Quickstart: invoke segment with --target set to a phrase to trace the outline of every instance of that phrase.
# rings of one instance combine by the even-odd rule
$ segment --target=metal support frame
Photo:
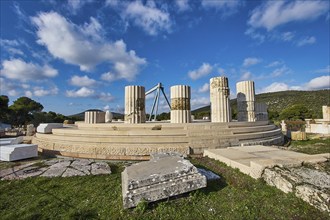
[[[162,92],[163,95],[170,109],[171,109],[171,106],[168,100],[164,91],[164,87],[163,87],[162,83],[159,83],[151,89],[146,92],[145,95],[146,96],[150,94],[151,93],[156,91],[156,95],[154,100],[148,121],[150,121],[152,120],[152,116],[154,116],[153,120],[156,120],[158,110],[159,102],[160,93]],[[155,110],[155,114],[154,112]]]

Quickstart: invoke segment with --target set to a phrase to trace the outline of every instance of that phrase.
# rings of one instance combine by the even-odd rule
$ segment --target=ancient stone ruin
[[[198,169],[187,160],[177,154],[165,153],[160,154],[152,154],[150,161],[147,161],[131,165],[122,172],[122,188],[123,204],[124,208],[128,208],[135,207],[141,201],[152,202],[171,197],[205,187],[207,183],[206,177],[199,173]]]

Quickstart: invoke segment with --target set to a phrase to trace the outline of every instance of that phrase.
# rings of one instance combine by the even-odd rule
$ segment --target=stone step
[[[120,136],[124,137],[129,136],[155,136],[159,137],[164,136],[186,136],[186,130],[174,130],[176,129],[168,130],[147,130],[149,131],[141,130],[95,130],[93,129],[89,130],[85,129],[81,130],[82,129],[76,129],[68,128],[66,129],[53,129],[53,134],[56,135],[63,135],[76,136],[74,135],[83,136],[87,135],[90,136]]]
[[[83,135],[59,135],[51,134],[53,135],[41,134],[37,133],[35,137],[40,138],[51,140],[72,141],[86,142],[103,143],[183,143],[188,142],[187,137],[183,136],[144,136],[135,135],[129,136],[105,136]]]

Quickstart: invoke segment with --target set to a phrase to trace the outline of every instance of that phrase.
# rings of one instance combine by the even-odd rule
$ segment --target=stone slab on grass
[[[204,151],[204,155],[209,157],[220,161],[234,168],[238,168],[241,172],[251,176],[256,179],[260,178],[265,168],[270,168],[275,166],[284,167],[298,167],[305,163],[314,163],[325,162],[329,156],[328,154],[324,154],[310,155],[302,153],[292,151],[284,150],[274,147],[263,146],[259,145],[252,146],[230,147],[222,149],[209,149]]]
[[[3,161],[14,161],[19,160],[36,157],[38,156],[38,146],[35,144],[13,144],[15,145],[10,145],[0,146],[0,160]]]
[[[135,207],[141,200],[145,200],[148,202],[156,201],[178,195],[198,189],[206,187],[207,182],[206,177],[199,173],[197,168],[188,161],[181,157],[176,155],[172,155],[164,156],[163,154],[159,156],[153,155],[151,160],[131,165],[122,172],[122,186],[123,202],[124,208],[128,208]]]

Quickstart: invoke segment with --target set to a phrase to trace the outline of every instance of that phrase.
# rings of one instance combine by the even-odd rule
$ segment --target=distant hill
[[[322,118],[322,105],[330,105],[330,91],[328,88],[327,90],[309,91],[286,91],[267,93],[260,94],[256,95],[256,102],[260,102],[265,103],[268,105],[270,111],[275,111],[279,113],[284,109],[293,105],[298,104],[302,104],[306,106],[309,110],[315,114],[317,118]],[[196,114],[207,113],[209,114],[210,110],[210,105],[203,107],[192,111],[192,114]],[[237,100],[233,98],[230,102],[233,111],[237,111]]]
[[[103,112],[102,110],[96,109],[89,109],[87,110],[83,112],[68,116],[69,117],[74,117],[80,120],[84,120],[85,114],[86,111],[96,111]],[[118,113],[112,112],[113,116],[113,118],[120,119],[124,119],[124,115],[120,113]]]

